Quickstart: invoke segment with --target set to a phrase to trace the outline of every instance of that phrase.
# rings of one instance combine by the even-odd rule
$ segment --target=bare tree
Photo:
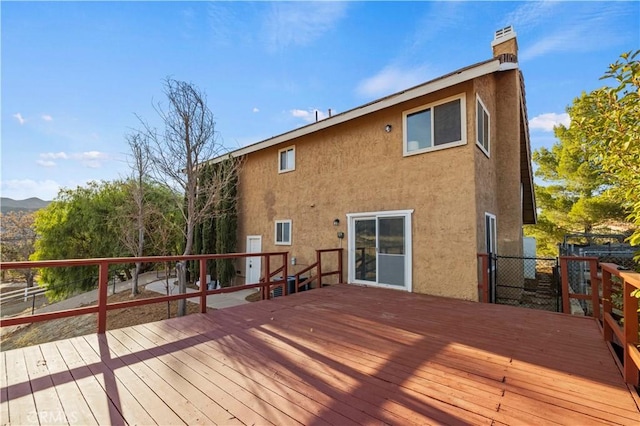
[[[134,257],[142,257],[144,253],[145,237],[145,223],[147,215],[145,211],[146,204],[145,199],[145,179],[147,178],[149,170],[149,150],[145,140],[140,134],[134,133],[127,136],[127,142],[131,150],[130,157],[130,166],[132,175],[129,181],[130,187],[130,192],[133,202],[133,211],[128,209],[128,205],[124,206],[124,220],[120,221],[119,226],[121,228],[120,237],[122,243],[130,252]],[[132,296],[139,294],[138,283],[142,265],[141,262],[136,262],[132,283]],[[126,219],[131,219],[136,225],[131,233],[130,221]]]
[[[216,214],[215,206],[226,183],[222,180],[230,177],[223,177],[206,182],[198,180],[198,166],[202,163],[222,155],[224,151],[222,144],[218,142],[213,114],[207,106],[205,94],[189,83],[168,78],[164,82],[164,92],[168,100],[168,106],[165,110],[160,102],[154,107],[164,125],[163,131],[159,132],[145,121],[141,119],[143,127],[142,133],[149,143],[149,154],[151,169],[157,180],[170,187],[180,191],[184,194],[184,202],[179,206],[185,221],[185,238],[184,255],[192,254],[195,225]],[[177,266],[179,290],[181,294],[186,292],[186,262],[180,262]],[[181,299],[178,309],[178,315],[186,315],[186,301]]]
[[[21,211],[12,211],[5,214],[0,214],[2,249],[2,261],[22,261],[29,260],[30,255],[35,252],[36,232],[34,226],[34,213]],[[35,273],[33,269],[22,269],[18,271],[25,279],[28,287],[33,287],[34,283]]]

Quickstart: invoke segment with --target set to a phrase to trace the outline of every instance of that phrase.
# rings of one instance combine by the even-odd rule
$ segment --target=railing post
[[[316,250],[317,258],[318,284],[318,288],[322,288],[322,276],[321,257],[321,252],[318,250]]]
[[[571,314],[569,296],[569,284],[568,263],[568,259],[565,257],[560,257],[561,281],[562,291],[562,295],[563,313],[567,314]]]
[[[481,302],[485,303],[489,303],[489,290],[488,292],[489,286],[489,254],[481,254],[481,263],[482,273],[481,292],[482,290]]]
[[[206,281],[206,271],[207,273],[206,267],[207,259],[200,259],[200,278],[199,276],[200,284],[200,313],[207,313],[207,296],[208,284]]]
[[[339,279],[339,283],[344,283],[343,274],[343,253],[344,251],[341,247],[338,251],[338,263]]]
[[[611,272],[603,268],[602,273],[603,304],[603,336],[606,342],[612,342],[613,338],[613,330],[610,324],[606,318],[612,314],[611,285],[612,285],[611,276]]]
[[[624,325],[623,325],[625,341],[624,342],[624,376],[625,382],[634,386],[638,385],[639,374],[638,367],[632,358],[630,348],[637,344],[638,336],[638,330],[639,326],[637,321],[638,299],[630,294],[636,289],[624,278],[623,279],[623,305]]]
[[[592,297],[592,309],[594,318],[599,321],[600,319],[600,304],[599,283],[599,279],[597,275],[598,263],[598,259],[593,259],[589,261],[590,267],[590,277]]]
[[[270,266],[270,255],[265,255],[265,272],[266,282],[265,293],[265,297],[267,300],[271,298],[270,295],[271,287]]]
[[[108,275],[109,263],[106,261],[100,261],[99,266],[98,298],[98,334],[104,334],[106,331],[107,314],[108,288]]]
[[[283,293],[284,297],[289,295],[288,290],[288,252],[286,252],[282,255],[283,257],[283,277],[284,281],[283,288]]]

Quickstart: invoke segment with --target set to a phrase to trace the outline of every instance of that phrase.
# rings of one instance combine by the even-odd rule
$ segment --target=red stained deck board
[[[264,397],[266,403],[274,407],[272,411],[279,411],[276,407],[286,406],[289,403],[279,395],[257,382],[248,380],[243,376],[234,370],[230,369],[218,362],[216,358],[212,357],[208,353],[200,352],[199,359],[203,368],[208,367],[235,384],[240,388],[255,391],[250,398],[255,399],[255,392]],[[296,405],[287,416],[280,412],[274,420],[291,423],[292,419],[302,423],[302,420],[307,420],[304,411]],[[164,371],[169,367],[157,365],[158,371]],[[178,346],[172,347],[177,351],[182,352],[182,349]],[[320,419],[315,419],[321,424],[326,424]],[[193,345],[188,349],[196,349]],[[260,392],[259,387],[265,390]],[[167,372],[162,374],[166,376]],[[311,414],[307,412],[306,415]]]
[[[208,366],[191,357],[184,349],[198,343],[190,339],[189,343],[181,344],[186,339],[182,337],[174,339],[166,339],[157,335],[153,335],[149,330],[139,327],[133,329],[122,330],[127,333],[137,332],[158,346],[149,351],[160,357],[165,364],[177,371],[186,379],[195,386],[211,395],[220,406],[224,407],[228,414],[223,414],[222,422],[230,415],[245,424],[270,424],[267,420],[236,399],[233,394],[233,389],[222,387],[208,372]],[[150,328],[156,325],[150,323]]]
[[[170,409],[162,405],[158,398],[152,398],[156,395],[126,367],[114,370],[114,363],[109,354],[97,354],[85,339],[97,340],[99,335],[91,335],[70,339],[69,343],[97,380],[103,390],[104,394],[117,410],[118,415],[108,414],[115,417],[120,416],[124,421],[132,423],[126,419],[136,418],[136,423],[149,424],[160,421],[165,418],[167,422],[179,423],[179,419]],[[100,401],[96,400],[99,405],[104,406]],[[110,419],[109,423],[114,422]]]
[[[302,354],[294,358],[297,371],[304,370],[312,371],[325,370],[326,375],[320,379],[319,388],[326,388],[328,384],[323,384],[321,380],[331,379],[337,375],[338,382],[331,382],[330,386],[340,386],[345,392],[364,398],[374,407],[388,403],[390,412],[401,417],[405,415],[400,422],[404,423],[411,421],[418,423],[426,423],[431,418],[439,418],[443,422],[451,422],[461,418],[482,422],[481,418],[474,414],[462,412],[455,417],[445,411],[451,407],[438,407],[441,403],[436,400],[423,400],[420,404],[419,399],[402,392],[400,388],[394,394],[398,401],[386,401],[390,394],[388,390],[389,383],[382,382],[382,386],[388,389],[380,389],[380,384],[375,382],[375,377],[363,382],[353,379],[353,375],[362,376],[362,380],[369,378],[361,372],[356,371],[351,367],[344,367],[349,374],[343,374],[344,372],[334,368],[327,369],[327,364],[317,363],[312,359],[306,357]],[[280,364],[284,358],[291,358],[291,354],[297,351],[293,347],[289,348],[283,346],[280,351],[276,351],[275,356],[271,355],[265,356],[275,360]],[[262,348],[263,352],[273,350],[274,346],[270,345],[267,339],[253,345]],[[412,411],[408,411],[404,405],[420,406]],[[234,338],[240,335],[234,333]],[[260,339],[252,338],[254,342]],[[414,401],[409,404],[405,401]],[[206,333],[207,338],[212,337]],[[420,409],[425,410],[422,414]]]
[[[47,368],[47,362],[42,355],[39,346],[32,346],[24,349],[23,352],[25,358],[25,362],[36,406],[37,417],[41,423],[50,424],[67,424],[69,423],[50,374]]]
[[[274,361],[272,357],[265,357],[263,352],[259,351],[257,346],[246,342],[237,335],[212,337],[210,333],[205,334],[195,333],[201,341],[206,342],[207,352],[224,357],[228,357],[230,353],[234,362],[241,362],[249,368],[253,368],[272,380],[281,383],[285,383],[294,388],[304,387],[307,395],[311,395],[323,404],[328,404],[334,410],[360,423],[371,423],[375,419],[360,409],[369,409],[373,412],[378,409],[375,405],[367,405],[364,401],[359,400],[349,393],[341,390],[341,383],[332,376],[323,377],[318,371],[300,368],[305,364],[301,362],[293,362],[289,358],[281,357]],[[390,424],[406,422],[406,419],[394,417],[391,413],[376,415],[378,420]],[[183,333],[186,328],[171,329],[168,323],[164,323],[160,331],[162,334]]]
[[[68,370],[67,365],[57,349],[54,345],[43,345],[39,347],[42,351],[42,356],[46,363],[47,368],[58,395],[63,396],[60,400],[64,410],[65,416],[69,424],[86,425],[98,424],[80,389]]]
[[[85,363],[81,356],[78,353],[70,340],[64,340],[49,344],[41,345],[51,347],[59,352],[70,375],[80,391],[98,424],[124,425],[125,423],[121,414],[111,400],[106,394],[104,389],[100,382],[100,375],[96,375]],[[61,393],[60,395],[66,398],[66,394]],[[141,415],[140,419],[145,419]]]
[[[8,423],[9,419],[9,412],[8,391],[7,384],[6,359],[6,353],[0,353],[0,424],[4,424]]]
[[[37,417],[37,410],[33,394],[32,393],[23,353],[21,350],[10,351],[5,353],[6,358],[4,366],[7,377],[7,391],[9,411],[9,422],[13,424],[39,424]]]
[[[30,423],[38,409],[62,411],[72,424],[71,412],[87,420],[74,423],[122,424],[126,423],[311,424],[445,424],[640,424],[639,411],[593,321],[552,313],[454,300],[383,289],[340,285],[261,302],[108,332],[106,336],[93,335],[2,353],[3,367],[0,373],[0,406],[11,423]]]

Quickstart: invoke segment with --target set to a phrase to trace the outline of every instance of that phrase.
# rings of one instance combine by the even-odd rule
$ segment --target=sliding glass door
[[[410,253],[411,249],[410,244],[411,239],[410,230],[411,211],[396,211],[394,212],[384,212],[353,214],[347,215],[349,219],[349,260],[349,278],[351,282],[397,288],[410,290],[411,284],[410,280],[411,262]]]

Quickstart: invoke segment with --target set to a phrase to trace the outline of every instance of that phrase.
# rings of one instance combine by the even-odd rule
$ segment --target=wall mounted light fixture
[[[391,132],[392,129],[392,125],[391,124],[387,124],[385,127],[385,131],[388,133]]]
[[[334,218],[333,225],[335,226],[339,226],[340,222],[340,221],[337,217],[335,220]]]

